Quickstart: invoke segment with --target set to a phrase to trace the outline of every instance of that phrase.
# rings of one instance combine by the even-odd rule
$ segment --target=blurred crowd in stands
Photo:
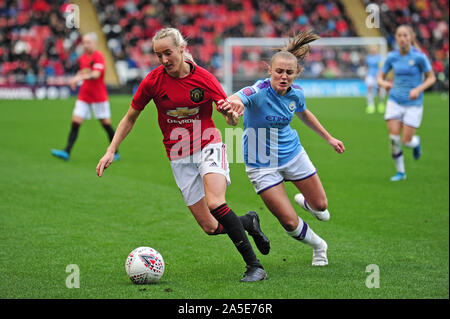
[[[208,69],[221,80],[223,76],[223,40],[228,37],[287,37],[300,30],[312,29],[322,37],[343,37],[356,36],[356,31],[339,0],[193,0],[92,0],[97,12],[107,44],[113,55],[121,84],[136,83],[159,63],[152,51],[151,38],[158,29],[168,26],[179,28],[188,40],[188,48],[198,64]],[[0,0],[0,84],[26,83],[32,85],[45,83],[50,84],[64,83],[66,77],[75,74],[78,68],[77,61],[82,51],[79,29],[66,27],[67,6],[71,3],[66,0]],[[430,58],[440,81],[448,83],[448,0],[361,0],[365,4],[376,3],[380,6],[381,29],[391,48],[395,48],[394,32],[397,25],[404,23],[412,25],[423,50]],[[363,76],[365,48],[359,47],[352,50],[342,50],[313,48],[305,66],[303,77],[321,77],[330,78]],[[265,71],[265,63],[272,54],[266,50],[236,48],[233,52],[233,71],[245,75],[258,74]]]
[[[223,76],[223,40],[228,37],[283,37],[291,35],[297,31],[311,28],[322,37],[331,37],[354,36],[355,32],[339,1],[286,0],[282,1],[255,0],[173,1],[146,1],[142,0],[130,1],[94,0],[104,32],[108,39],[108,45],[119,64],[119,69],[138,68],[146,73],[159,63],[151,53],[151,39],[155,32],[162,27],[171,26],[178,28],[187,37],[189,49],[198,64],[208,69],[221,80]],[[265,67],[261,62],[261,50],[253,49],[249,51],[236,49],[234,53],[233,70],[246,75],[257,73]],[[324,61],[323,71],[328,67],[334,67],[333,62]]]
[[[77,60],[81,50],[79,33],[77,29],[68,29],[65,22],[64,11],[67,5],[66,1],[26,0],[0,0],[0,84],[8,84],[23,83],[31,85],[42,84],[65,84],[67,75],[71,75],[77,72]]]

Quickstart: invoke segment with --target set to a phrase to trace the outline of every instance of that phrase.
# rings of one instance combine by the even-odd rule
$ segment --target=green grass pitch
[[[388,145],[388,136],[382,114],[366,115],[364,98],[307,99],[307,105],[329,131],[345,143],[347,151],[340,156],[296,118],[292,124],[298,131],[302,142],[318,171],[328,196],[331,220],[323,224],[297,207],[298,214],[329,243],[329,266],[321,268],[311,267],[312,249],[288,237],[252,189],[242,163],[230,163],[232,183],[227,191],[227,202],[239,216],[252,209],[259,212],[263,229],[271,240],[272,250],[266,257],[256,252],[269,274],[266,281],[248,284],[238,282],[246,268],[227,236],[210,237],[203,233],[186,207],[175,184],[163,146],[154,108],[150,104],[141,115],[134,129],[120,148],[122,159],[111,166],[100,180],[94,170],[107,145],[107,135],[96,120],[87,121],[81,128],[69,163],[50,156],[50,149],[65,147],[74,99],[60,100],[0,101],[0,298],[7,298],[244,298],[449,298],[449,117],[448,98],[436,93],[425,96],[425,110],[422,126],[418,131],[423,143],[423,157],[415,162],[409,149],[405,151],[408,180],[392,184],[389,179],[395,172]],[[138,246],[150,246],[160,251],[166,262],[166,271],[160,282],[154,285],[136,286],[126,276],[124,265],[128,253]],[[110,98],[115,128],[132,100],[130,96],[114,96]],[[66,266],[77,264],[80,271],[80,288],[66,288]],[[373,264],[379,266],[379,288],[368,288],[366,267]],[[213,118],[223,134],[226,123],[216,111]],[[292,184],[285,184],[290,199],[296,193]]]

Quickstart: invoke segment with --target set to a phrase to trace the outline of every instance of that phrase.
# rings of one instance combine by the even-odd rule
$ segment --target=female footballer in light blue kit
[[[246,171],[256,191],[261,197],[268,208],[280,222],[287,234],[300,241],[309,245],[313,248],[313,257],[312,266],[324,266],[328,264],[327,253],[327,243],[316,234],[312,230],[296,213],[286,193],[283,182],[288,181],[293,182],[300,192],[295,197],[295,201],[319,220],[327,221],[330,216],[327,207],[327,197],[315,168],[301,144],[296,130],[289,127],[295,113],[304,123],[327,141],[339,154],[345,151],[343,143],[330,135],[322,126],[313,114],[306,108],[303,90],[292,83],[302,70],[298,62],[303,60],[309,52],[309,43],[317,39],[317,35],[309,31],[297,35],[283,48],[272,57],[268,70],[270,77],[240,91],[228,98],[230,105],[226,106],[237,110],[239,106],[245,108],[243,116],[244,128],[244,134],[242,144]]]
[[[371,46],[365,60],[365,63],[367,67],[367,73],[364,80],[367,88],[367,92],[366,97],[367,102],[366,113],[371,114],[375,113],[375,96],[378,95],[378,103],[377,107],[379,113],[385,113],[385,106],[384,102],[386,94],[386,90],[382,87],[378,87],[377,82],[377,75],[381,65],[382,65],[382,56],[378,52],[377,46]]]
[[[395,36],[399,49],[389,53],[382,69],[379,73],[377,80],[379,85],[390,90],[386,107],[385,117],[389,134],[391,150],[391,154],[395,162],[397,173],[391,179],[391,181],[398,181],[406,179],[406,174],[402,149],[402,142],[405,147],[413,149],[413,155],[416,160],[420,158],[421,154],[421,145],[419,136],[415,135],[417,129],[420,125],[422,120],[424,99],[423,95],[423,91],[433,85],[436,79],[428,59],[425,54],[420,51],[412,45],[414,40],[412,29],[406,25],[402,25],[397,28]],[[385,76],[392,69],[394,73],[394,78],[393,83],[385,80]],[[425,74],[425,80],[422,79]]]

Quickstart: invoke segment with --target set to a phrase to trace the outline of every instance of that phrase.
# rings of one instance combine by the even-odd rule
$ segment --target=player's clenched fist
[[[225,100],[222,99],[217,102],[217,106],[216,109],[220,112],[225,115],[229,115],[229,113],[235,112],[235,113],[238,117],[242,116],[244,111],[244,107],[242,103],[237,103],[236,101],[232,100],[225,99]]]

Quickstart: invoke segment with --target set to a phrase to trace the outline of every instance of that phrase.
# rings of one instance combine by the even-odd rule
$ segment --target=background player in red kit
[[[65,149],[61,150],[52,149],[51,151],[54,156],[65,160],[69,160],[71,150],[77,138],[79,129],[84,119],[91,119],[91,110],[93,111],[95,118],[99,120],[107,133],[109,140],[112,141],[115,132],[111,125],[111,115],[106,86],[104,82],[105,70],[105,63],[103,55],[97,48],[97,37],[95,33],[89,33],[83,36],[82,43],[85,52],[79,59],[80,69],[77,73],[70,81],[70,85],[74,90],[78,82],[83,81],[78,96],[73,112],[71,128]],[[116,151],[114,159],[119,159],[119,155]]]
[[[114,154],[120,144],[130,131],[144,107],[153,99],[158,111],[158,120],[163,136],[163,140],[176,182],[187,205],[198,223],[207,234],[214,235],[227,233],[248,266],[242,281],[258,281],[266,278],[266,273],[255,254],[244,229],[253,237],[258,248],[264,254],[268,254],[270,247],[269,241],[260,229],[258,216],[254,211],[239,217],[227,206],[225,198],[226,187],[230,184],[229,170],[226,158],[225,148],[211,118],[213,101],[222,106],[226,95],[215,77],[207,71],[194,63],[192,57],[186,50],[186,43],[178,29],[166,28],[157,32],[153,39],[153,48],[161,65],[148,74],[141,83],[133,98],[130,108],[118,126],[116,134],[106,152],[97,165],[97,175],[101,177],[104,170],[114,161]],[[225,108],[221,110],[230,124],[236,119],[235,110]]]

